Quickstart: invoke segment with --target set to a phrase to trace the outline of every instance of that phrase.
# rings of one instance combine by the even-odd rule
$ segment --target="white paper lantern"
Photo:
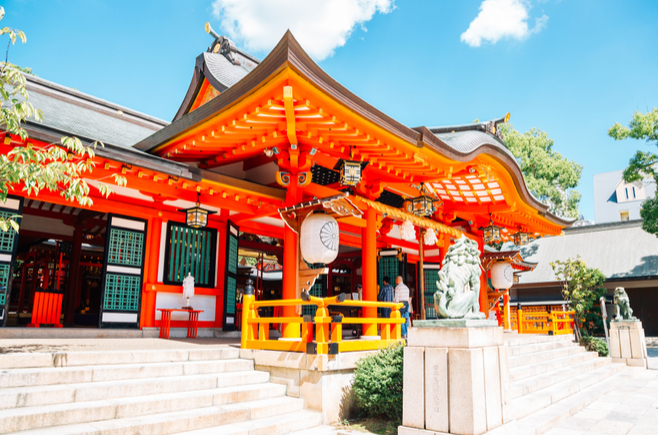
[[[300,243],[301,255],[306,262],[312,265],[319,267],[330,263],[334,261],[338,255],[339,241],[339,230],[337,222],[333,217],[321,212],[317,212],[307,216],[302,223],[300,231]]]
[[[509,262],[497,262],[492,265],[491,269],[491,282],[494,288],[500,290],[504,289],[508,289],[512,287],[514,278],[514,270]]]

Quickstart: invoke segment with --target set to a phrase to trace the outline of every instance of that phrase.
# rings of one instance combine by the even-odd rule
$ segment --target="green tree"
[[[600,297],[605,295],[606,291],[602,286],[605,281],[605,275],[598,269],[589,267],[578,255],[575,259],[559,260],[550,263],[555,275],[562,283],[562,293],[565,300],[569,301],[571,309],[576,312],[576,318],[584,321],[580,327],[587,335],[603,334],[603,321],[600,307],[598,303]]]
[[[89,195],[90,189],[83,177],[94,169],[95,148],[102,145],[99,141],[87,147],[77,137],[63,137],[60,144],[50,144],[41,148],[36,148],[30,144],[23,146],[15,146],[9,153],[0,155],[0,201],[5,201],[8,194],[18,186],[22,186],[22,191],[36,195],[44,189],[58,193],[68,201],[75,202],[82,206],[91,206],[93,202]],[[19,137],[24,141],[29,137],[22,125],[28,118],[41,123],[44,114],[31,104],[26,86],[26,73],[31,73],[31,69],[17,66],[8,61],[9,48],[18,41],[28,42],[23,31],[4,26],[0,31],[0,36],[5,35],[9,37],[6,60],[0,63],[0,99],[2,103],[0,110],[0,127],[10,135]],[[18,226],[14,220],[0,218],[0,229],[6,231],[12,226],[17,232]],[[98,187],[101,193],[107,197],[111,192],[111,188],[102,182]],[[114,182],[121,186],[126,185],[126,178],[118,174],[114,174]],[[4,19],[5,9],[0,7],[0,20]]]
[[[536,198],[550,206],[550,212],[562,217],[578,218],[579,214],[578,208],[581,197],[580,193],[575,190],[579,183],[582,171],[582,166],[573,161],[570,161],[553,149],[554,141],[542,130],[534,128],[524,133],[516,131],[512,124],[501,124],[499,127],[504,135],[506,145],[518,161],[528,188]]]
[[[658,108],[654,108],[646,113],[635,111],[628,127],[624,127],[620,123],[616,123],[608,130],[608,135],[616,140],[623,140],[628,138],[644,140],[653,145],[658,145]],[[658,162],[658,157],[655,153],[638,150],[629,162],[623,173],[623,180],[628,183],[650,179],[654,182],[658,182],[658,174],[655,167]],[[658,237],[658,199],[654,197],[643,202],[640,214],[643,220],[643,230]]]

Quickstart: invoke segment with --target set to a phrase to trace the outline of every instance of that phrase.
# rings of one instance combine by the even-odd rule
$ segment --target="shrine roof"
[[[125,148],[130,148],[136,143],[168,125],[168,122],[107,101],[59,84],[31,75],[25,75],[27,82],[26,86],[29,94],[29,101],[43,112],[43,122],[37,123],[28,120],[26,124],[34,124],[44,130],[49,130],[59,135],[74,135],[87,142],[100,141],[107,144]]]

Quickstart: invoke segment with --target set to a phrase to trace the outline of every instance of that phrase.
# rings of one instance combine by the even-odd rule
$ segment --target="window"
[[[190,273],[195,279],[195,286],[213,288],[215,279],[216,245],[216,237],[217,231],[213,229],[194,229],[180,223],[170,222],[168,226],[165,259],[165,265],[164,284],[182,284],[183,279]]]
[[[634,198],[636,197],[636,193],[635,186],[633,186],[632,189],[632,197]]]
[[[629,194],[628,187],[625,188],[626,199],[628,200],[629,198]]]
[[[620,214],[621,221],[628,221],[629,219],[629,211],[621,211]]]

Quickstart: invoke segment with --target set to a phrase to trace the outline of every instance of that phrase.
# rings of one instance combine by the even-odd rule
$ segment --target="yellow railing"
[[[260,301],[255,301],[254,296],[244,293],[243,300],[241,333],[241,348],[246,349],[273,350],[299,352],[314,354],[337,354],[341,352],[370,350],[382,348],[401,341],[401,324],[407,320],[402,318],[399,311],[404,305],[394,303],[346,300],[344,294],[328,298],[319,298],[302,293],[303,299]],[[357,318],[338,316],[330,316],[328,309],[329,305],[334,306],[388,308],[392,309],[390,318]],[[264,307],[287,306],[299,306],[301,305],[315,305],[317,308],[315,316],[291,317],[259,317],[258,309]],[[380,336],[369,339],[350,339],[343,341],[342,324],[380,324],[381,328]],[[299,323],[301,327],[301,338],[294,340],[269,340],[270,323]],[[313,324],[315,324],[315,341],[313,334]]]
[[[573,334],[573,328],[575,311],[530,312],[524,313],[522,309],[517,309],[516,316],[516,323],[518,332],[522,334],[545,334],[552,335]]]

